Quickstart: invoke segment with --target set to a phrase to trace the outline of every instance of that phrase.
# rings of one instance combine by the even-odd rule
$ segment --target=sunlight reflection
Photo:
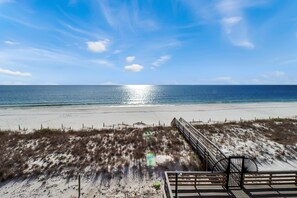
[[[127,90],[128,96],[127,100],[127,104],[149,104],[152,99],[152,91],[154,88],[154,86],[150,85],[126,85],[125,87]]]

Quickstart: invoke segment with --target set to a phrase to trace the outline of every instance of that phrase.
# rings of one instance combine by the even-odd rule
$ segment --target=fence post
[[[80,185],[81,187],[80,175],[78,175],[78,198],[80,198],[80,192],[81,194],[80,190],[81,191]]]
[[[178,196],[178,174],[176,171],[176,175],[175,188],[175,198],[179,197]]]
[[[208,153],[206,148],[204,148],[204,170],[207,171],[208,169]]]
[[[195,174],[195,187],[196,189],[197,178],[197,174]]]
[[[226,174],[227,178],[225,179],[227,179],[226,184],[226,189],[229,189],[229,183],[230,169],[230,164],[231,160],[230,155],[228,159],[228,164],[226,172],[227,176]]]
[[[295,175],[295,184],[297,187],[297,172]]]
[[[244,161],[245,163],[245,157],[242,157],[242,165],[241,174],[240,185],[241,189],[243,187],[243,183],[245,170],[244,165],[245,165]]]

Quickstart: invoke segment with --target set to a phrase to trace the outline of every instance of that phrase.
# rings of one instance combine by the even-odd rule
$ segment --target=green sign
[[[147,166],[150,167],[155,166],[155,157],[153,153],[150,152],[146,154]]]

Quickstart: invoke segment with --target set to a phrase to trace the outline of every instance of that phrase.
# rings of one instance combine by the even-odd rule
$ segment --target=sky
[[[9,0],[0,0],[0,85],[101,85],[124,84],[220,84],[297,84],[297,1],[289,0],[140,0]]]

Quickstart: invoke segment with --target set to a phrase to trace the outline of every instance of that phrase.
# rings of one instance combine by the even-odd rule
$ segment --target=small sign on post
[[[153,153],[151,152],[150,152],[146,154],[147,165],[148,167],[152,167],[155,166],[155,157]]]

